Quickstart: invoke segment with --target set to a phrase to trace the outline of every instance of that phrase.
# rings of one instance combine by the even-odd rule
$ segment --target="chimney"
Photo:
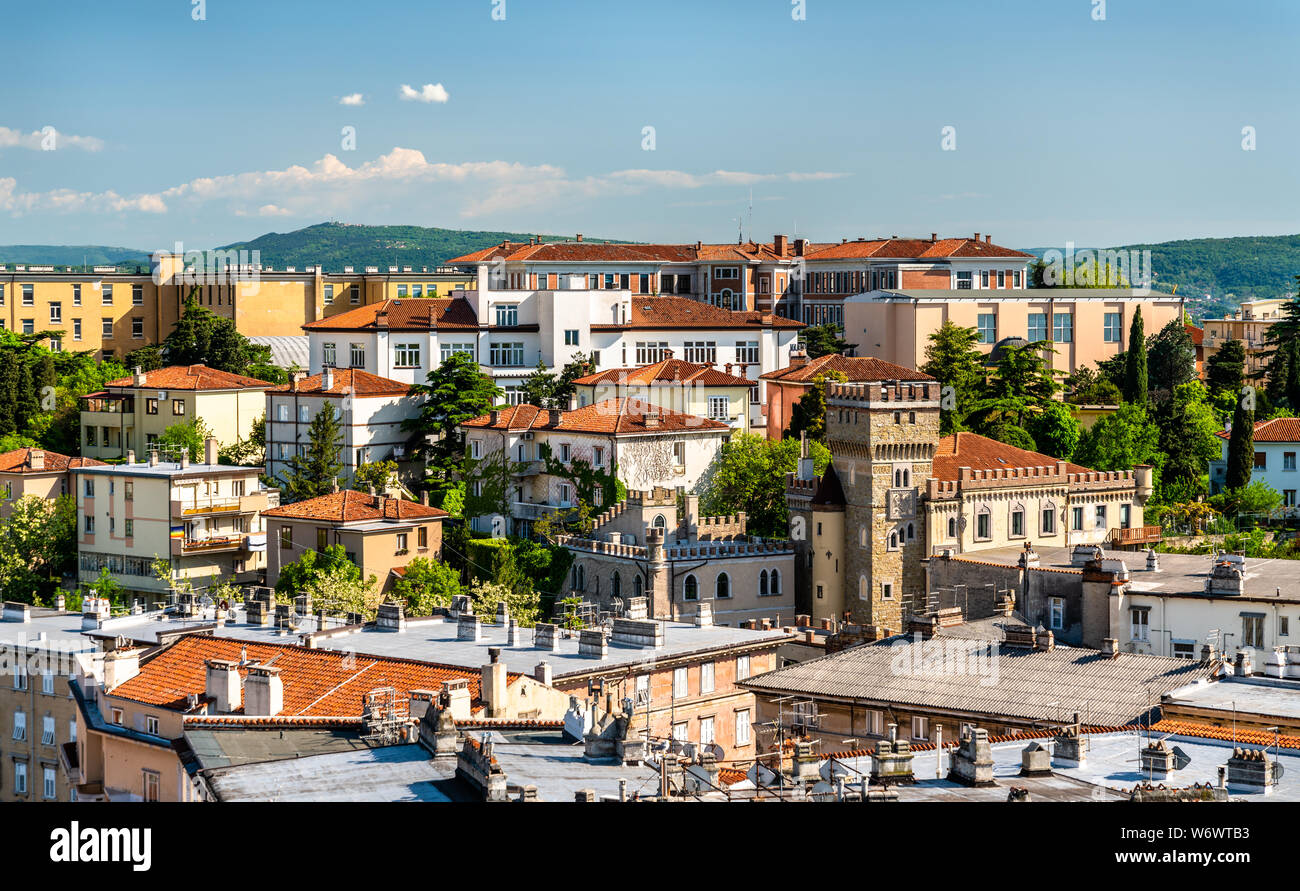
[[[987,234],[985,236],[985,243],[987,244],[991,244],[991,235]]]
[[[492,646],[488,650],[490,663],[481,667],[481,693],[486,717],[493,718],[504,717],[508,711],[507,694],[507,675],[505,663],[500,661],[501,648]]]
[[[127,458],[126,462],[128,465],[136,463],[136,457],[135,452],[132,448],[127,451]]]
[[[534,671],[534,678],[540,683],[546,686],[550,686],[552,682],[552,667],[544,660],[538,663]]]
[[[109,691],[139,674],[139,650],[115,650],[105,655],[103,667],[104,689]]]
[[[981,237],[981,233],[977,231],[977,232],[974,233],[974,237],[973,240],[978,243],[980,241]]]
[[[248,666],[245,688],[246,697],[244,711],[247,716],[274,717],[283,710],[283,683],[280,677],[280,669],[268,664],[257,663]]]
[[[931,234],[931,238],[930,240],[932,243],[937,242],[937,232],[932,232]]]
[[[808,358],[806,352],[802,350],[796,350],[791,352],[789,366],[791,368],[800,368],[806,366],[808,362]]]
[[[1101,650],[1103,655],[1113,658],[1117,657],[1119,653],[1118,640],[1114,638],[1103,638]]]
[[[290,384],[292,392],[297,392],[299,389],[299,384],[304,380],[306,376],[305,372],[297,371],[290,375],[291,379]]]
[[[583,237],[582,233],[577,233],[576,236],[576,242],[581,243],[583,239]]]
[[[183,469],[188,468],[190,463],[190,456],[188,447],[183,447],[180,456],[179,466]]]
[[[774,253],[781,257],[786,257],[788,248],[787,236],[779,234],[774,236]]]
[[[138,387],[144,386],[146,382],[146,373],[143,372],[141,366],[135,366],[133,373],[133,386]]]
[[[241,681],[237,668],[237,662],[229,660],[209,659],[205,661],[206,668],[205,693],[207,697],[215,700],[215,708],[218,713],[229,713],[239,708],[241,704]]]
[[[330,366],[323,369],[321,386],[323,391],[327,391],[332,389],[334,381],[333,374],[333,370]]]
[[[149,466],[156,466],[158,463],[158,453],[157,449],[150,449],[148,462]]]
[[[36,471],[44,470],[45,464],[45,452],[41,449],[34,448],[29,450],[28,456],[31,470]]]
[[[429,506],[430,502],[430,497],[427,489],[422,492],[421,497],[421,502],[425,507]]]
[[[554,427],[558,427],[562,420],[563,412],[558,409],[550,409],[548,412],[548,425]]]
[[[695,244],[695,249],[697,252],[702,250],[702,241],[697,240]]]
[[[209,437],[205,439],[204,450],[204,460],[207,465],[216,465],[218,462],[218,441],[213,437]]]
[[[807,243],[807,240],[802,238],[796,238],[794,242],[795,256],[804,256]]]

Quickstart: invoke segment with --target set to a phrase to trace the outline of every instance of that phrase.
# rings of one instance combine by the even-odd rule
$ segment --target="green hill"
[[[390,266],[434,267],[445,263],[448,259],[497,244],[504,240],[523,242],[536,235],[496,231],[478,231],[408,226],[373,226],[328,222],[285,233],[269,233],[248,241],[222,246],[221,250],[260,250],[261,263],[275,267],[321,265],[327,272],[341,272],[346,265],[359,271],[370,265],[385,270]],[[545,241],[571,240],[572,236],[543,235]],[[598,242],[612,239],[587,238],[583,240]]]
[[[13,263],[34,265],[79,266],[111,265],[148,267],[150,260],[149,252],[127,248],[96,245],[1,245],[0,250],[0,265]]]

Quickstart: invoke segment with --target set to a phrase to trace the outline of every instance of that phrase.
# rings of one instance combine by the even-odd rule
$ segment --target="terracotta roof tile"
[[[304,330],[360,330],[377,328],[380,314],[386,314],[386,327],[391,330],[475,329],[479,327],[473,308],[466,300],[454,298],[407,298],[403,299],[391,299],[363,306],[307,323],[302,326]]]
[[[448,516],[446,512],[438,508],[411,501],[385,496],[375,496],[353,490],[343,490],[337,492],[263,511],[262,516],[269,517],[321,520],[344,523],[357,521],[439,519]],[[382,501],[382,508],[375,506],[376,497]]]
[[[604,383],[637,386],[670,383],[689,383],[700,386],[750,386],[754,383],[747,378],[730,374],[709,365],[692,363],[673,358],[641,367],[612,369],[575,379],[574,383],[581,385],[595,385]]]
[[[971,432],[961,432],[940,438],[933,461],[932,474],[935,479],[950,481],[958,480],[960,467],[969,467],[973,470],[997,470],[1015,467],[1055,467],[1058,459],[1043,454],[1021,449]],[[1090,469],[1067,462],[1066,469],[1068,473],[1088,473]]]
[[[105,462],[90,458],[72,457],[51,451],[26,447],[0,454],[0,473],[50,473],[61,472],[82,467],[105,466]],[[31,455],[33,451],[44,453],[44,470],[33,470],[31,466]]]
[[[575,410],[554,412],[525,404],[478,417],[464,423],[462,427],[517,431],[536,430],[614,435],[670,433],[703,430],[728,430],[728,424],[659,407],[637,399],[619,398],[601,401]],[[646,415],[658,415],[658,423],[647,427]],[[559,415],[558,422],[553,417]]]
[[[174,390],[222,390],[272,387],[273,383],[246,376],[239,375],[197,364],[186,366],[171,366],[142,373],[143,381],[138,388]],[[105,386],[119,388],[137,388],[133,376],[109,381]]]
[[[732,311],[687,298],[670,296],[648,297],[634,294],[631,303],[631,320],[622,324],[591,324],[591,330],[648,329],[673,328],[752,329],[778,328],[787,329],[803,329],[802,323],[769,313],[754,311]]]
[[[829,354],[810,360],[802,366],[790,366],[760,375],[762,379],[786,382],[810,382],[818,375],[828,371],[837,371],[844,374],[849,382],[869,382],[890,380],[909,381],[934,381],[933,376],[873,357],[847,357],[840,354]]]
[[[852,241],[826,246],[806,254],[806,260],[811,261],[842,259],[917,259],[978,258],[983,257],[1030,260],[1032,255],[983,241],[964,238],[948,238],[931,241],[927,239],[902,238]]]
[[[1254,429],[1254,439],[1255,443],[1266,442],[1300,442],[1300,418],[1292,417],[1284,417],[1266,421],[1256,422]],[[1219,431],[1215,434],[1223,439],[1227,439],[1229,435],[1228,431]]]
[[[382,377],[359,369],[334,369],[332,373],[332,384],[328,390],[323,388],[324,375],[320,374],[308,376],[299,381],[295,390],[292,383],[271,387],[267,392],[276,393],[296,392],[300,394],[338,396],[351,395],[361,397],[390,396],[404,396],[410,392],[410,385],[405,383]]]
[[[251,663],[271,664],[279,670],[283,688],[283,717],[359,717],[363,714],[365,694],[379,687],[395,687],[399,699],[408,698],[412,689],[440,689],[444,681],[466,679],[474,711],[482,708],[479,672],[452,666],[289,645],[268,645],[227,638],[186,635],[142,664],[139,674],[109,691],[109,695],[185,712],[189,695],[206,696],[206,659],[238,661],[244,652]],[[508,674],[508,683],[514,683],[521,675]],[[245,678],[247,667],[238,669]],[[231,714],[243,715],[242,708]]]
[[[1187,324],[1185,328],[1194,345],[1199,346],[1203,345],[1204,329],[1193,325]]]

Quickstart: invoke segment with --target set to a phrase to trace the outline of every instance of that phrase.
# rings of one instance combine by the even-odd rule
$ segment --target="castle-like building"
[[[833,463],[819,479],[813,475],[811,458],[802,459],[799,471],[788,475],[786,488],[796,559],[796,605],[815,619],[838,618],[895,632],[902,631],[907,614],[924,607],[929,557],[1037,544],[1141,543],[1144,505],[1152,492],[1152,469],[1142,464],[1131,471],[1100,472],[965,432],[940,437],[940,384],[936,380],[892,380],[864,383],[828,383],[826,438]]]

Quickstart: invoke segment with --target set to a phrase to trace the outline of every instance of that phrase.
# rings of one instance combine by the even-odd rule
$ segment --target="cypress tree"
[[[308,430],[309,441],[304,454],[295,456],[291,459],[287,477],[284,481],[286,491],[292,502],[317,497],[331,492],[335,480],[341,474],[343,467],[341,460],[342,435],[337,415],[331,400],[326,400],[324,406],[313,419]]]
[[[1125,401],[1145,406],[1148,398],[1148,381],[1147,350],[1142,316],[1140,306],[1135,312],[1129,334],[1129,348],[1127,352],[1123,393]]]
[[[1253,428],[1254,424],[1254,411],[1245,407],[1246,399],[1239,395],[1235,408],[1229,439],[1225,487],[1230,490],[1239,489],[1249,484],[1253,470],[1254,456]]]

